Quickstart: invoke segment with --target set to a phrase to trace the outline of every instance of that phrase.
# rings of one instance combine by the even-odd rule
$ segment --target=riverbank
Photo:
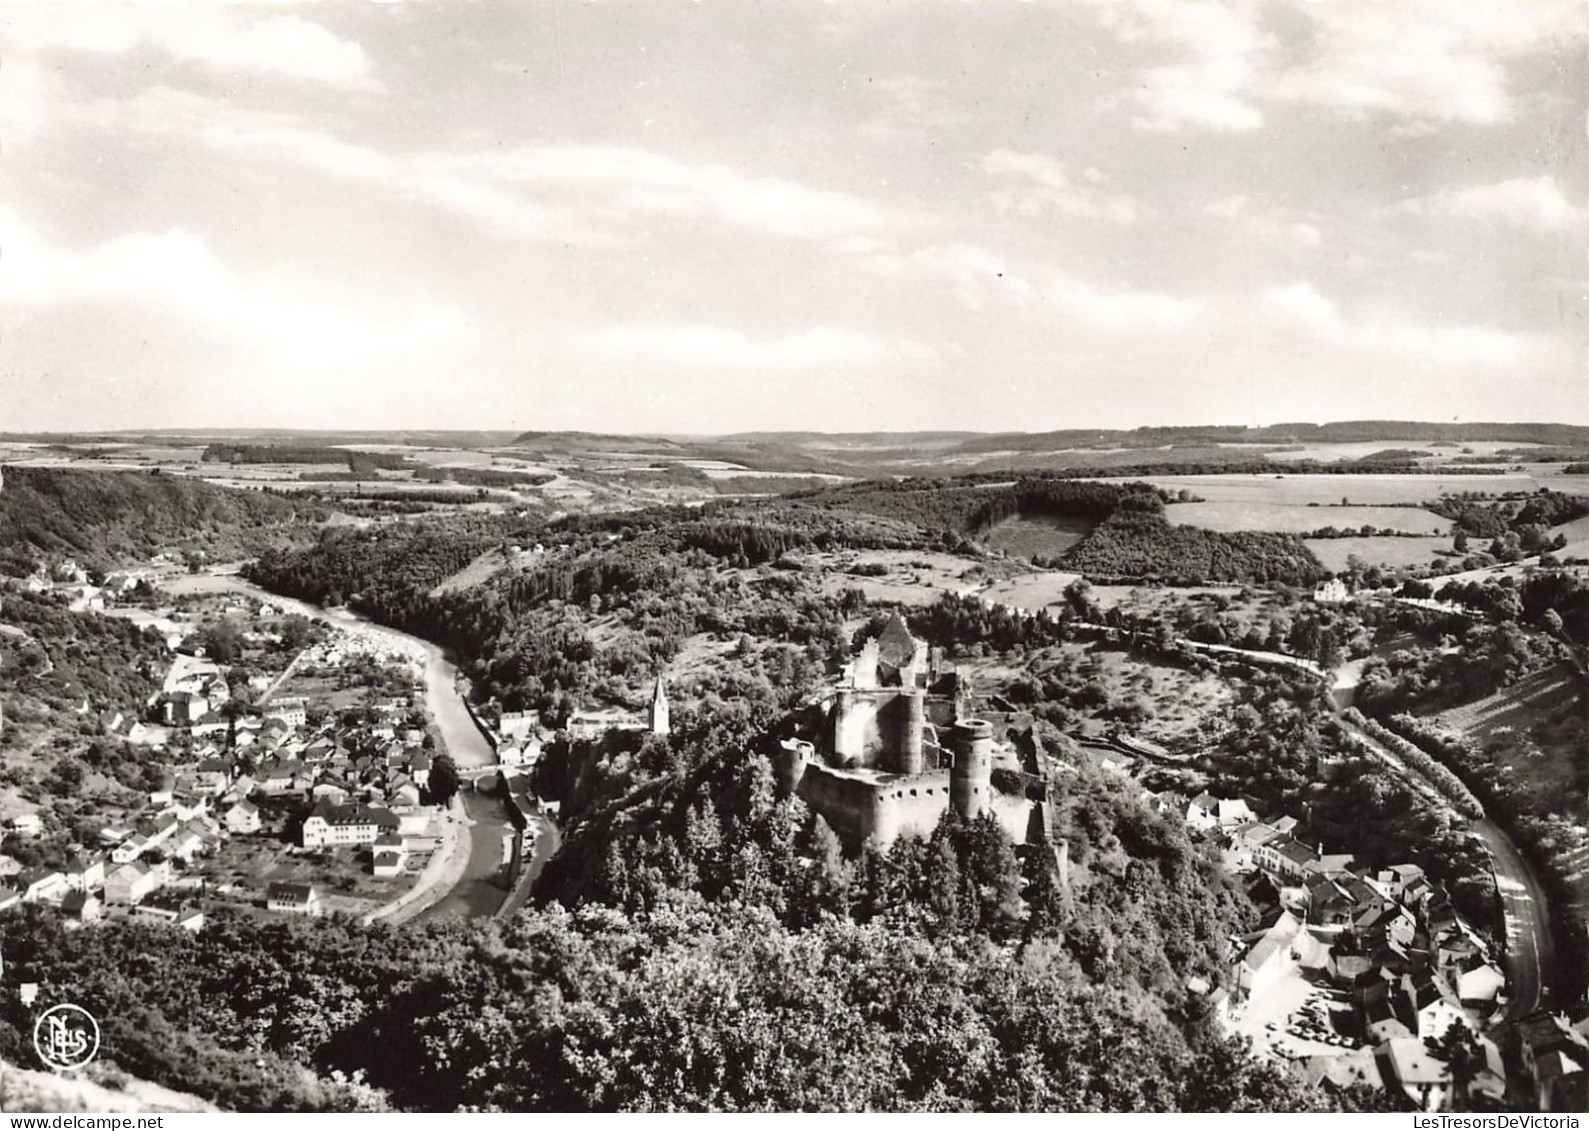
[[[471,839],[468,832],[474,823],[465,812],[461,801],[455,797],[437,818],[441,825],[439,843],[426,866],[409,890],[364,918],[364,923],[383,922],[395,924],[406,922],[422,914],[443,900],[463,882],[470,862]]]

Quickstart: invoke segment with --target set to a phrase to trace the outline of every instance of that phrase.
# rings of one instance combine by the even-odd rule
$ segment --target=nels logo
[[[61,1004],[50,1009],[39,1017],[34,1028],[34,1046],[45,1067],[58,1071],[69,1071],[81,1068],[93,1060],[98,1051],[100,1038],[97,1021],[87,1010],[72,1004]]]

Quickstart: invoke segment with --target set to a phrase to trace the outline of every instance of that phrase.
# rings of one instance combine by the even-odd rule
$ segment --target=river
[[[495,763],[496,753],[475,724],[457,688],[458,670],[437,644],[376,623],[345,609],[328,610],[313,604],[274,594],[230,572],[209,572],[170,578],[162,587],[175,594],[237,592],[315,618],[323,618],[342,627],[387,638],[397,650],[423,652],[426,707],[440,735],[442,747],[462,769]],[[444,896],[414,917],[421,920],[459,916],[489,916],[496,913],[508,895],[499,877],[502,871],[502,837],[514,831],[501,803],[491,794],[476,792],[466,784],[459,797],[470,824],[465,834],[469,843],[468,861],[461,879]]]

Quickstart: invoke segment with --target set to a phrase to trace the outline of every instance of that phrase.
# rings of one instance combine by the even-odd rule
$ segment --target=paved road
[[[531,858],[522,869],[517,882],[497,914],[497,918],[508,918],[523,908],[540,873],[561,844],[561,834],[556,824],[542,813],[531,816],[531,828],[539,827]]]
[[[1507,1015],[1511,1018],[1523,1016],[1548,1003],[1551,974],[1554,968],[1554,949],[1547,900],[1537,878],[1511,839],[1489,819],[1474,822],[1473,829],[1489,850],[1505,917],[1507,940],[1505,959],[1509,999]]]
[[[1554,948],[1549,909],[1542,887],[1527,860],[1506,833],[1487,818],[1470,822],[1469,828],[1483,841],[1491,858],[1493,872],[1502,908],[1506,937],[1504,960],[1509,1000],[1506,1016],[1516,1018],[1532,1012],[1548,1001],[1554,968]],[[1411,783],[1440,807],[1451,810],[1440,791],[1377,740],[1343,718],[1342,725],[1408,778]]]

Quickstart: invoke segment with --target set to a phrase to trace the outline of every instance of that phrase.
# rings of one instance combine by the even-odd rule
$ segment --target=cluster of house
[[[100,611],[113,601],[130,593],[143,581],[152,581],[175,564],[171,555],[162,553],[154,557],[147,568],[122,570],[106,575],[96,585],[88,571],[70,557],[54,563],[39,562],[31,574],[21,581],[22,590],[34,594],[48,592],[65,596],[72,611]]]
[[[150,795],[150,807],[129,827],[104,828],[96,852],[83,854],[59,868],[29,868],[0,883],[0,909],[22,903],[50,903],[75,922],[90,922],[108,913],[155,916],[196,930],[203,920],[198,909],[169,890],[180,883],[178,870],[213,850],[228,836],[261,833],[265,823],[261,805],[272,801],[309,803],[301,840],[306,849],[354,845],[370,847],[376,876],[402,875],[408,856],[407,837],[426,833],[430,815],[421,803],[433,765],[422,731],[407,724],[415,705],[411,698],[392,698],[376,704],[374,725],[329,725],[313,735],[303,732],[302,702],[279,701],[255,731],[249,755],[206,742],[172,768],[172,787]],[[20,837],[37,836],[43,825],[36,813],[14,817],[9,832]]]
[[[1231,941],[1229,988],[1211,991],[1216,1016],[1239,1029],[1243,1015],[1273,1016],[1266,1042],[1273,1053],[1302,1061],[1310,1077],[1399,1088],[1422,1110],[1443,1110],[1452,1103],[1455,1084],[1450,1065],[1430,1053],[1425,1039],[1444,1037],[1454,1024],[1467,1028],[1482,1051],[1484,1066],[1465,1082],[1467,1102],[1503,1100],[1507,1085],[1501,1049],[1483,1030],[1505,1003],[1506,978],[1484,941],[1454,911],[1446,892],[1413,863],[1377,870],[1358,867],[1351,855],[1329,855],[1295,837],[1295,818],[1262,821],[1245,800],[1216,798],[1205,793],[1185,805],[1187,825],[1218,839],[1228,870],[1247,878],[1250,893],[1266,913],[1260,929]]]
[[[166,791],[151,795],[151,809],[130,828],[110,827],[101,830],[96,848],[80,850],[61,865],[24,868],[0,883],[0,911],[19,904],[38,903],[56,906],[71,923],[84,924],[108,917],[153,918],[197,931],[203,924],[203,914],[191,896],[191,888],[178,875],[176,864],[191,865],[196,858],[213,850],[227,835],[208,798],[179,795]],[[34,827],[21,816],[12,821],[12,833],[29,836]]]
[[[248,756],[207,745],[197,750],[193,761],[177,768],[177,787],[207,797],[233,800],[225,819],[245,823],[259,819],[254,800],[307,801],[314,807],[305,825],[304,846],[314,848],[343,843],[373,844],[375,836],[351,841],[321,835],[314,813],[353,810],[383,813],[382,823],[410,835],[424,832],[430,818],[421,801],[429,783],[434,758],[423,745],[424,731],[407,723],[414,706],[412,698],[396,697],[375,703],[376,721],[370,724],[332,723],[311,734],[303,729],[302,718],[268,714]]]
[[[1541,1110],[1560,1112],[1589,1112],[1589,1017],[1581,1017],[1574,1023],[1564,1014],[1542,1011],[1519,1020],[1512,1027],[1522,1065],[1530,1080]]]
[[[157,708],[161,721],[167,725],[197,730],[201,733],[208,730],[224,729],[229,723],[218,712],[231,698],[230,687],[216,664],[205,658],[179,653],[173,657],[161,690],[150,702],[151,707]]]

